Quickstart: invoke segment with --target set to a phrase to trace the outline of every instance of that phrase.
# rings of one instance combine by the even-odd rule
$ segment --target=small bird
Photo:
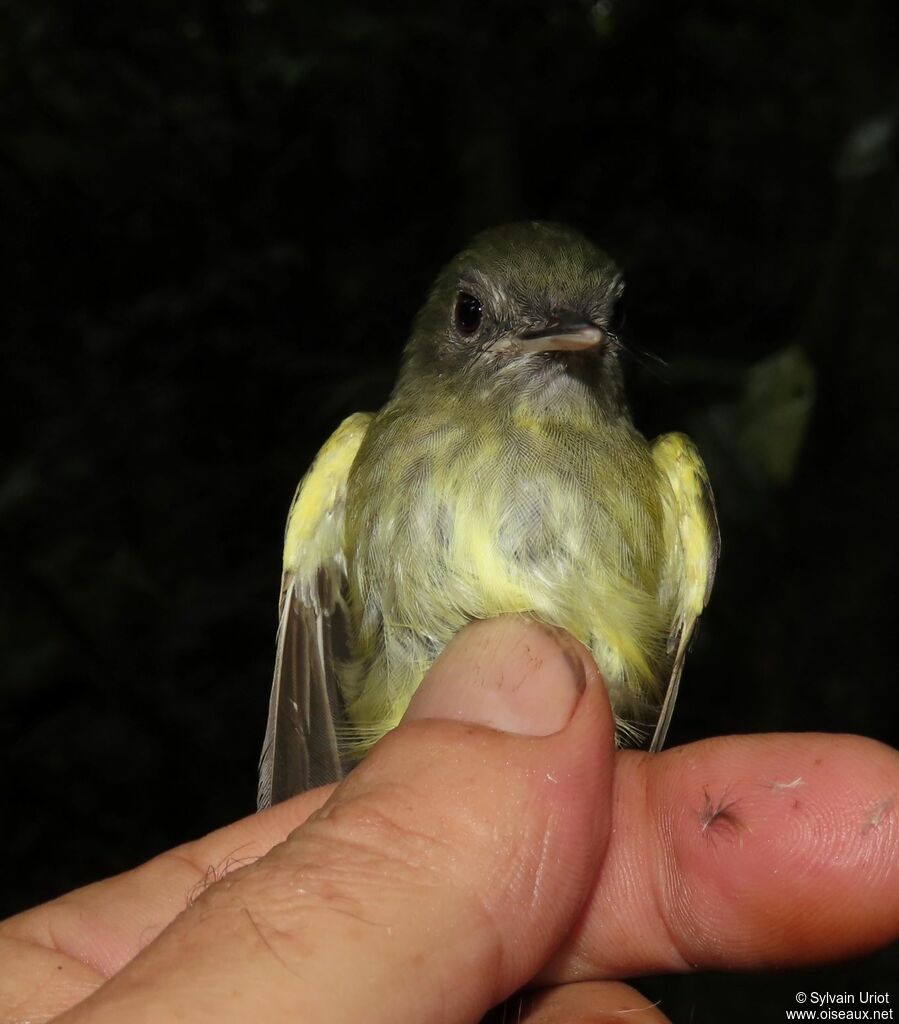
[[[349,415],[326,442],[297,489],[286,526],[276,663],[259,779],[260,808],[341,777],[379,738],[398,724],[422,677],[452,637],[470,621],[506,614],[528,615],[568,631],[592,652],[609,690],[619,743],[663,743],[677,694],[686,648],[712,588],[719,548],[716,514],[706,469],[691,440],[673,432],[649,442],[635,428],[626,402],[615,314],[624,283],[613,261],[577,231],[558,224],[531,222],[486,230],[442,270],[416,319],[393,394],[380,412]]]

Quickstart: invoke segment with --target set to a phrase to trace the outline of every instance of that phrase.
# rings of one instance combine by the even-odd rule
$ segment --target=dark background
[[[283,520],[296,482],[327,433],[351,410],[376,408],[387,396],[410,321],[435,271],[474,230],[514,218],[545,216],[573,223],[613,252],[628,272],[629,383],[639,424],[647,433],[686,428],[701,443],[718,497],[724,548],[715,595],[687,671],[670,743],[726,731],[851,730],[896,743],[894,474],[899,461],[897,293],[899,270],[899,48],[892,0],[525,2],[360,4],[162,0],[132,4],[9,0],[0,14],[0,242],[5,260],[2,341],[0,683],[6,912],[110,873],[251,811],[270,680]],[[711,976],[646,984],[676,1021],[779,1019],[796,989],[886,988],[898,973],[894,951],[839,970],[751,979]]]

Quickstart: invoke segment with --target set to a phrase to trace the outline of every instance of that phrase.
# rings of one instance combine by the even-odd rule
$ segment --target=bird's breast
[[[352,470],[347,512],[347,538],[351,600],[360,663],[372,664],[384,652],[393,667],[412,660],[420,672],[467,621],[507,613],[530,613],[569,630],[596,653],[615,650],[616,671],[629,661],[636,672],[651,673],[652,651],[662,643],[668,622],[658,603],[658,582],[662,562],[660,512],[656,474],[646,442],[629,427],[579,426],[543,421],[497,421],[474,414],[444,419],[431,416],[389,418],[375,425]]]

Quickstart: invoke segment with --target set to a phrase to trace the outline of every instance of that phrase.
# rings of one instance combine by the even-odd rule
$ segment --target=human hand
[[[488,1008],[529,982],[548,987],[525,1011],[527,1023],[611,1019],[627,1008],[632,1021],[662,1021],[663,1015],[627,985],[607,979],[701,968],[745,969],[803,964],[858,954],[899,936],[899,823],[894,802],[899,786],[899,754],[879,744],[852,736],[774,735],[718,738],[654,755],[615,750],[608,702],[589,655],[569,638],[524,620],[511,618],[471,625],[450,645],[424,682],[402,727],[384,739],[340,787],[313,791],[158,857],[135,871],[86,887],[0,925],[0,1020],[95,1022],[124,1020],[364,1022],[477,1021]]]

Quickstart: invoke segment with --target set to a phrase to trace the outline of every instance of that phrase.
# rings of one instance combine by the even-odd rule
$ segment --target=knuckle
[[[449,840],[435,829],[428,816],[419,813],[421,806],[407,784],[395,784],[327,805],[309,820],[301,835],[307,851],[307,864],[318,865],[339,876],[384,883],[385,878],[400,884],[412,882],[423,886],[440,878],[440,864],[445,860]]]

